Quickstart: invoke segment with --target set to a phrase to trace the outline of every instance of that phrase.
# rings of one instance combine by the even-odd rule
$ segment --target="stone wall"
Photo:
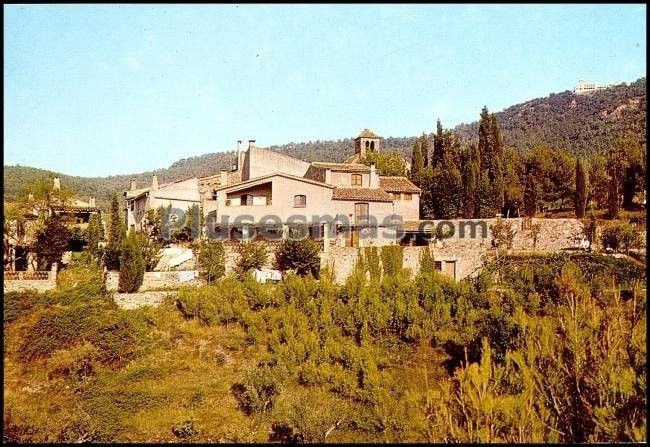
[[[55,289],[56,287],[56,282],[57,270],[55,266],[52,271],[14,271],[16,272],[5,271],[3,281],[3,293],[15,291],[35,290],[39,292]]]
[[[194,270],[186,271],[145,272],[142,284],[138,291],[139,292],[154,290],[169,289],[174,290],[186,285],[199,285],[204,282],[198,278],[198,271]],[[112,271],[107,273],[106,284],[106,289],[114,291],[118,289],[119,279],[119,272]]]

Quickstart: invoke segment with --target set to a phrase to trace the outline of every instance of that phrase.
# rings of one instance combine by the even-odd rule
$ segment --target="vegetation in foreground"
[[[624,260],[594,255],[555,255],[551,257],[502,257],[474,281],[453,282],[432,269],[433,258],[426,254],[422,271],[413,280],[401,266],[399,254],[369,250],[345,284],[336,286],[329,271],[320,270],[320,279],[291,275],[277,285],[258,284],[249,275],[220,277],[207,286],[180,290],[178,297],[157,308],[121,310],[104,289],[101,271],[90,262],[62,271],[56,292],[6,294],[4,306],[5,376],[4,440],[21,442],[84,441],[150,441],[409,442],[579,442],[646,441],[646,304],[643,269]]]

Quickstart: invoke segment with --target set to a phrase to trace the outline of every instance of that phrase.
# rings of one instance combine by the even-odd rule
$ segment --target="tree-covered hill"
[[[562,147],[574,153],[587,154],[607,149],[617,137],[630,132],[636,134],[641,142],[645,142],[646,124],[646,79],[642,78],[628,85],[624,84],[587,95],[577,95],[567,91],[512,106],[496,114],[507,146],[525,149],[538,142],[553,147]],[[83,177],[58,174],[63,185],[75,189],[83,199],[91,195],[97,197],[98,206],[106,210],[110,194],[114,191],[120,193],[128,187],[130,178],[136,178],[139,187],[150,185],[152,171],[142,173],[104,177]],[[236,159],[233,150],[227,152],[211,153],[179,160],[166,169],[156,170],[160,183],[196,176],[216,175],[220,170],[230,168]],[[342,161],[353,153],[354,143],[352,137],[338,140],[319,140],[301,143],[291,143],[269,147],[307,161]],[[31,167],[17,166],[4,166],[4,200],[15,200],[26,185],[36,178],[45,175],[54,176],[51,172]],[[398,152],[409,158],[417,136],[407,137],[387,137],[382,142],[382,150]],[[453,131],[465,141],[478,138],[478,122],[456,126]]]
[[[624,83],[604,90],[584,95],[576,95],[570,91],[550,95],[549,97],[534,99],[525,103],[512,106],[495,114],[502,130],[506,146],[525,149],[536,143],[563,148],[577,154],[589,154],[608,149],[619,136],[632,132],[639,137],[641,143],[645,142],[646,126],[646,79],[642,78],[629,85]],[[464,140],[478,139],[478,122],[457,125],[453,131]]]

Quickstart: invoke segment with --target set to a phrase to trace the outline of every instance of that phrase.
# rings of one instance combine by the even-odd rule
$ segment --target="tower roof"
[[[373,132],[372,130],[366,128],[361,131],[361,133],[354,139],[364,138],[379,139],[383,138]]]

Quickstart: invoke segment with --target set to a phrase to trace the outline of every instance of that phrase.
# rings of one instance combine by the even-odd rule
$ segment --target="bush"
[[[203,240],[194,245],[195,252],[198,252],[197,259],[199,265],[202,269],[208,283],[221,277],[225,274],[225,253],[222,241]]]
[[[276,372],[267,366],[258,367],[245,372],[238,382],[233,385],[231,389],[241,409],[246,415],[259,414],[266,412],[272,408],[278,395],[280,394],[281,384]]]
[[[603,229],[601,237],[603,247],[609,247],[615,251],[624,250],[628,253],[630,249],[639,248],[641,245],[641,236],[639,230],[626,222],[612,223]]]
[[[57,289],[62,292],[70,292],[74,290],[77,294],[90,297],[105,293],[105,289],[104,274],[101,268],[91,261],[78,263],[63,270],[57,275]]]
[[[200,431],[196,424],[196,421],[192,418],[176,424],[172,428],[172,433],[180,439],[185,440],[191,439],[199,435]]]
[[[137,292],[142,283],[144,276],[146,266],[137,235],[132,232],[126,238],[123,243],[120,258],[120,273],[119,278],[118,291],[124,293],[130,293]]]
[[[393,275],[401,271],[403,264],[403,247],[396,245],[389,245],[381,247],[381,254],[383,270],[386,275]]]
[[[254,269],[258,269],[264,266],[268,259],[268,254],[265,246],[259,243],[251,242],[245,242],[240,245],[240,257],[237,264],[237,270],[242,276],[247,272]]]
[[[76,385],[84,381],[95,374],[96,369],[100,353],[98,349],[88,342],[74,347],[68,350],[60,350],[55,352],[49,360],[49,368],[48,379],[62,378]]]
[[[276,249],[276,265],[279,270],[291,270],[301,276],[304,276],[310,273],[317,278],[320,268],[320,258],[319,256],[320,248],[318,243],[312,239],[308,238],[297,240],[289,238],[281,240]]]

